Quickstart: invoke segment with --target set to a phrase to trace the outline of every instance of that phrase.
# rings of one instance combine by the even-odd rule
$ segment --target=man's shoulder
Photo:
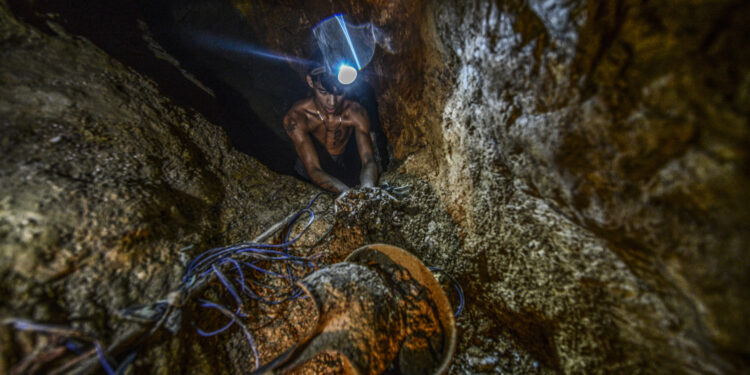
[[[307,123],[307,109],[309,106],[309,99],[303,99],[296,102],[288,111],[284,117],[284,122],[292,120],[299,122],[302,121]]]
[[[287,116],[292,115],[305,115],[307,111],[307,109],[310,105],[312,101],[311,98],[306,98],[304,99],[298,100],[298,101],[294,103],[287,113]]]
[[[361,113],[366,114],[366,111],[364,107],[358,102],[354,100],[346,99],[344,103],[344,112],[351,113]]]
[[[348,100],[344,105],[344,109],[343,114],[346,119],[350,121],[352,125],[357,127],[364,126],[368,128],[369,131],[369,118],[366,110],[361,104],[357,102],[352,100]]]
[[[296,131],[298,133],[300,129],[304,132],[309,131],[308,124],[308,118],[306,108],[307,106],[303,99],[294,104],[283,118],[283,126],[286,131],[290,134]]]

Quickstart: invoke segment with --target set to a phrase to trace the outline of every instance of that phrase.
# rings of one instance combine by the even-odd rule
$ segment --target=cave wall
[[[10,0],[8,4],[18,18],[46,32],[50,32],[49,21],[71,34],[85,38],[117,60],[153,80],[161,93],[180,106],[198,111],[209,121],[222,127],[227,133],[234,148],[252,156],[277,173],[293,174],[294,150],[284,131],[277,126],[292,103],[306,94],[306,85],[285,62],[260,58],[247,51],[256,41],[246,21],[231,3],[208,0],[172,0],[159,2],[104,0],[92,5],[74,2]]]
[[[178,284],[187,261],[204,249],[253,238],[307,201],[314,193],[312,187],[292,178],[276,175],[256,160],[233,149],[221,129],[193,110],[181,108],[159,91],[156,84],[102,51],[85,38],[71,34],[53,22],[48,33],[20,21],[10,12],[5,1],[0,1],[0,228],[0,319],[19,318],[72,327],[97,336],[106,346],[135,323],[118,319],[118,310],[158,300]],[[165,344],[140,353],[135,372],[152,373],[186,372],[227,373],[235,370],[219,349],[221,341],[199,338],[192,328],[179,336],[160,336],[155,342]],[[54,342],[53,338],[17,331],[4,323],[0,327],[0,373],[7,374],[30,353],[36,353]]]
[[[579,371],[590,366],[626,370],[633,366],[664,370],[662,358],[681,371],[692,367],[707,372],[723,369],[718,353],[748,353],[743,334],[748,331],[747,307],[747,230],[748,185],[746,144],[748,139],[747,86],[747,55],[742,51],[743,19],[749,8],[736,2],[711,2],[644,4],[632,2],[606,3],[532,1],[499,3],[447,3],[434,8],[441,42],[449,52],[448,63],[455,71],[455,88],[442,111],[443,160],[434,181],[466,235],[465,245],[475,256],[487,253],[491,300],[514,314],[536,313],[559,325],[551,338],[563,370]],[[581,347],[580,334],[591,338]]]
[[[382,178],[392,184],[412,186],[411,194],[400,203],[355,201],[363,206],[349,217],[322,212],[317,235],[334,223],[331,243],[320,249],[331,262],[367,242],[388,242],[406,248],[457,277],[467,294],[466,312],[457,319],[461,337],[452,373],[633,373],[732,373],[748,371],[748,291],[747,231],[749,74],[746,44],[748,6],[739,1],[641,2],[536,1],[368,1],[233,1],[268,48],[304,57],[310,50],[309,32],[317,21],[339,11],[363,22],[374,22],[392,36],[395,54],[377,53],[366,78],[379,95],[379,115],[400,164]],[[179,260],[206,248],[247,239],[306,202],[315,189],[294,179],[275,175],[254,160],[231,150],[223,133],[199,115],[166,99],[156,85],[82,38],[51,22],[44,33],[10,15],[3,0],[0,4],[0,111],[3,131],[0,192],[2,264],[2,314],[76,325],[110,339],[123,325],[111,315],[117,309],[162,297],[177,282],[185,264]],[[240,332],[209,340],[186,332],[175,337],[159,336],[135,363],[138,372],[239,373],[249,364]],[[30,338],[0,327],[0,373],[34,347]],[[265,337],[262,355],[267,360],[284,350],[275,331],[253,332]],[[319,204],[330,207],[330,196]]]
[[[750,11],[745,3],[737,1],[637,2],[541,1],[356,1],[335,1],[325,5],[256,1],[235,2],[270,46],[293,54],[306,55],[304,38],[317,21],[339,11],[376,24],[392,34],[398,53],[377,55],[370,68],[375,74],[369,78],[378,91],[381,119],[397,156],[405,160],[399,171],[430,181],[457,227],[462,246],[449,267],[462,275],[479,314],[550,368],[563,371],[732,372],[747,365],[748,300],[747,223],[748,191],[748,58],[743,21]]]

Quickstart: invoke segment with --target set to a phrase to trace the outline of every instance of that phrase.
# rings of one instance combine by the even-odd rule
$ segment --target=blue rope
[[[98,341],[97,340],[94,344],[96,349],[99,361],[102,367],[108,375],[115,375],[115,371],[114,371],[105,357],[104,351]]]
[[[288,223],[289,227],[281,244],[241,243],[209,250],[196,256],[189,264],[181,282],[181,288],[186,289],[194,282],[213,273],[224,287],[228,290],[238,307],[234,313],[225,307],[215,302],[200,300],[200,307],[217,309],[231,320],[225,325],[214,331],[205,331],[196,326],[199,335],[208,337],[224,332],[236,323],[241,327],[252,349],[257,368],[260,362],[257,347],[249,331],[239,318],[247,318],[247,315],[241,313],[242,301],[242,293],[256,300],[271,305],[279,304],[302,296],[303,291],[294,285],[297,279],[293,272],[293,266],[316,269],[315,257],[292,256],[288,248],[301,238],[310,227],[316,216],[310,208],[321,194],[317,194],[307,206],[295,214]],[[73,331],[65,327],[44,324],[22,319],[5,319],[4,324],[13,324],[17,330],[31,331],[58,335]],[[135,359],[135,353],[129,354],[115,370],[108,360],[105,350],[98,340],[84,339],[94,346],[101,367],[109,375],[118,375],[123,373]],[[278,289],[244,277],[243,266],[260,273],[289,281],[291,290],[285,293]],[[285,275],[257,266],[258,262],[284,262]],[[305,226],[297,236],[290,240],[293,224],[304,214],[309,214],[309,219]],[[273,299],[268,299],[255,293],[246,283],[250,282],[273,291]],[[231,263],[237,274],[235,281],[240,287],[239,293],[231,279],[220,270],[225,263]],[[69,337],[64,343],[66,348],[75,354],[81,354],[84,345]],[[240,262],[233,258],[240,254],[248,254],[257,259],[250,262]]]
[[[217,309],[221,312],[229,317],[233,321],[230,323],[237,323],[242,329],[252,349],[255,361],[255,368],[257,369],[260,363],[260,359],[257,347],[252,336],[246,326],[239,321],[237,315],[233,314],[223,306],[206,300],[201,300],[202,306]]]
[[[309,257],[294,257],[290,255],[288,248],[302,237],[314,221],[315,217],[314,213],[310,208],[321,194],[317,194],[306,207],[296,213],[288,223],[289,228],[285,236],[284,242],[280,244],[266,244],[245,242],[223,247],[211,249],[199,255],[191,261],[182,280],[183,284],[190,284],[192,277],[205,277],[210,264],[213,264],[219,260],[243,253],[270,254],[279,255],[280,257],[269,259],[267,260],[290,260],[296,263],[310,261]],[[300,218],[303,213],[309,213],[309,219],[306,225],[298,235],[290,240],[291,231],[294,223]],[[289,275],[289,266],[287,262],[287,271]],[[280,251],[271,249],[282,249]],[[200,276],[196,275],[200,272]]]
[[[294,267],[316,270],[315,256],[304,257],[290,255],[289,247],[298,241],[307,231],[315,220],[315,214],[310,208],[321,194],[317,194],[306,207],[297,212],[289,221],[283,242],[279,244],[267,244],[247,242],[211,249],[199,254],[190,262],[182,279],[182,288],[186,288],[198,280],[204,278],[213,273],[232,297],[237,305],[234,314],[227,307],[215,302],[200,299],[200,307],[216,309],[229,318],[229,322],[221,328],[207,332],[196,326],[199,335],[206,337],[213,336],[224,332],[236,323],[241,327],[250,345],[256,360],[256,369],[260,362],[256,345],[248,329],[238,318],[246,318],[248,315],[241,314],[242,302],[242,294],[263,304],[274,305],[302,297],[304,291],[294,284],[300,278],[294,276]],[[289,286],[283,290],[264,284],[245,276],[244,269],[289,282]],[[297,236],[291,239],[293,225],[305,214],[310,215],[307,223]],[[284,270],[282,274],[260,266],[261,262],[271,262],[271,265],[282,263]],[[231,263],[237,275],[233,280],[220,270],[225,263]],[[248,283],[273,291],[270,296],[262,296],[253,290]],[[234,258],[240,255],[253,257],[255,260],[240,262]]]
[[[136,352],[132,352],[122,361],[120,365],[117,369],[115,373],[117,375],[123,375],[127,369],[134,361],[136,357]]]
[[[66,348],[75,354],[81,354],[82,350],[82,344],[72,340],[68,335],[72,335],[73,330],[61,326],[39,323],[23,319],[17,319],[13,318],[5,321],[6,324],[9,323],[13,325],[15,329],[23,331],[38,332],[53,335],[63,335],[68,337],[65,343]],[[105,352],[100,343],[96,340],[89,337],[85,338],[81,337],[81,339],[92,343],[96,350],[99,362],[108,375],[116,375],[115,371],[113,370],[106,357]],[[79,338],[79,333],[74,336]]]
[[[231,319],[225,326],[214,331],[208,332],[204,331],[198,326],[197,331],[201,336],[208,337],[216,335],[221,333],[225,331],[233,325],[235,321]],[[208,301],[204,301],[206,302],[201,303],[201,307],[208,308],[218,308],[219,305]]]
[[[440,268],[431,266],[427,268],[432,272],[440,272],[447,276],[450,280],[454,286],[456,290],[459,297],[459,305],[455,313],[454,312],[454,317],[458,317],[462,311],[464,307],[464,302],[465,300],[463,291],[460,285],[455,278],[453,278],[450,274],[446,272]]]
[[[220,270],[220,269],[216,266],[226,262],[218,262],[212,266],[213,271],[221,282],[234,298],[239,308],[242,303],[241,299],[239,295],[236,291],[232,284]],[[244,278],[241,270],[239,270],[240,276],[243,280]]]
[[[83,353],[83,349],[81,344],[72,340],[67,340],[65,343],[66,348],[75,354],[79,355]]]

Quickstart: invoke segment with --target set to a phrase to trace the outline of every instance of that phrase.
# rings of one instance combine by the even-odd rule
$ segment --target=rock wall
[[[743,336],[749,331],[748,260],[748,101],[750,97],[750,57],[744,39],[750,7],[739,0],[647,3],[631,1],[371,1],[351,2],[235,1],[260,39],[273,49],[304,57],[310,47],[309,30],[321,19],[339,11],[376,24],[391,35],[397,54],[377,54],[367,78],[379,95],[380,119],[401,163],[382,178],[391,184],[411,186],[411,193],[399,202],[353,200],[350,214],[323,211],[314,233],[321,234],[333,223],[330,240],[319,248],[326,262],[335,262],[363,243],[386,242],[409,249],[431,265],[440,266],[458,278],[467,294],[466,312],[458,319],[460,342],[452,373],[746,373],[750,348]],[[83,40],[51,24],[52,36],[17,21],[0,2],[0,120],[3,128],[0,191],[0,234],[2,291],[1,314],[77,325],[108,338],[123,327],[110,314],[120,308],[161,297],[181,275],[180,248],[189,257],[201,249],[246,239],[303,204],[315,190],[293,179],[276,176],[255,161],[230,150],[221,130],[163,98],[151,83]],[[249,363],[240,332],[223,337],[199,340],[196,335],[160,336],[136,362],[136,371],[226,373],[246,372]],[[1,327],[0,372],[4,372],[32,346],[29,338]],[[255,326],[265,361],[284,350],[291,336]],[[328,196],[315,209],[331,206]]]
[[[469,372],[513,369],[513,358],[503,337],[529,353],[546,368],[564,372],[733,372],[747,367],[748,295],[747,231],[748,183],[748,52],[742,36],[749,31],[742,21],[750,11],[741,1],[662,2],[655,4],[627,1],[530,1],[334,2],[324,6],[297,7],[283,2],[237,2],[271,47],[300,55],[307,53],[300,38],[319,20],[335,12],[347,12],[362,21],[371,21],[391,33],[400,49],[395,55],[382,54],[371,64],[373,85],[379,90],[380,115],[398,157],[406,159],[399,171],[431,184],[452,218],[461,242],[455,256],[444,260],[468,287],[470,302],[460,368]],[[292,37],[271,27],[281,21]],[[422,257],[433,258],[436,250],[421,249]]]
[[[541,334],[548,339],[547,347],[531,342],[552,367],[568,372],[598,370],[631,372],[635,370],[721,372],[733,369],[721,355],[747,353],[748,312],[747,235],[748,180],[746,143],[748,139],[747,84],[747,54],[741,51],[742,19],[750,10],[737,2],[645,5],[628,2],[606,3],[531,1],[505,3],[471,2],[444,3],[434,9],[440,41],[447,52],[447,63],[455,73],[455,87],[443,110],[441,166],[433,181],[463,233],[466,256],[488,260],[475,266],[489,277],[480,288],[502,323],[517,326],[513,321],[529,314],[544,323]],[[513,330],[523,342],[526,328],[520,324]]]
[[[275,175],[257,161],[231,149],[223,132],[193,111],[187,111],[173,104],[158,91],[155,84],[102,52],[87,40],[69,34],[51,22],[50,27],[59,33],[49,35],[15,19],[2,0],[0,4],[0,155],[0,316],[22,318],[74,327],[97,335],[105,345],[132,324],[117,318],[116,311],[130,306],[158,300],[179,283],[186,261],[207,248],[253,238],[308,200],[315,193],[311,187],[291,178]],[[161,338],[166,344],[141,354],[136,366],[145,373],[165,373],[174,371],[227,373],[232,368],[210,339],[199,342],[196,334]],[[49,340],[2,325],[0,329],[0,373],[6,374],[33,349],[40,350]]]

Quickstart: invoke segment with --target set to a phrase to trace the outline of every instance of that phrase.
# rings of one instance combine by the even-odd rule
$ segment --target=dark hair
[[[307,71],[307,75],[309,75],[314,83],[319,82],[326,91],[333,93],[342,93],[345,91],[344,87],[332,73],[328,69],[325,64],[321,51],[317,48],[311,56]]]
[[[313,83],[319,82],[326,91],[330,93],[336,93],[334,94],[344,93],[345,90],[343,85],[339,83],[337,78],[326,71],[324,73],[311,76]]]

